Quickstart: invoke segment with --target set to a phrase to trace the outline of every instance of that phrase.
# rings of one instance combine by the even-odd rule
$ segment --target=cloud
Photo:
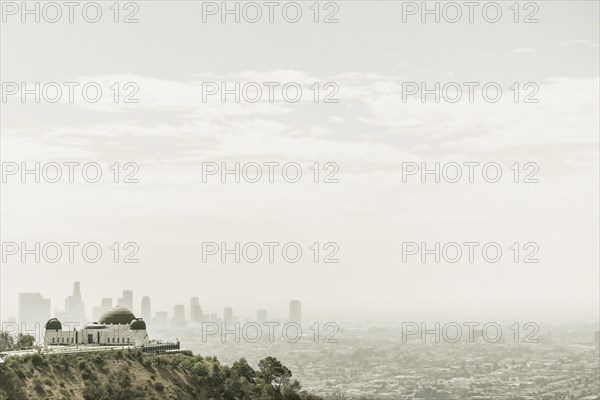
[[[580,152],[581,148],[598,143],[598,79],[550,78],[536,87],[520,87],[520,101],[530,94],[540,102],[530,104],[513,102],[514,92],[504,87],[501,101],[493,104],[483,101],[479,85],[473,104],[468,101],[466,90],[460,102],[422,103],[417,95],[402,101],[403,77],[368,73],[349,72],[330,77],[317,77],[298,71],[278,70],[270,72],[245,71],[227,75],[197,74],[193,78],[235,81],[297,81],[302,83],[335,81],[339,86],[339,104],[316,104],[311,99],[296,104],[264,101],[255,104],[227,102],[202,103],[201,81],[182,82],[129,75],[108,75],[83,78],[103,83],[136,81],[140,87],[140,100],[132,113],[115,112],[121,105],[110,102],[101,105],[102,121],[71,126],[64,124],[43,129],[10,127],[3,132],[2,157],[40,159],[51,159],[60,155],[71,158],[133,159],[149,163],[166,163],[171,168],[180,168],[209,159],[270,160],[335,160],[345,165],[345,171],[358,172],[397,170],[403,161],[412,160],[472,158],[487,154],[505,156],[516,148],[538,146],[564,148],[564,154],[556,154],[553,162],[562,163]],[[86,109],[97,110],[88,103]]]

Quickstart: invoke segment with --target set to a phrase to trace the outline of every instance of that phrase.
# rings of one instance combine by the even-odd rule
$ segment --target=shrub
[[[45,392],[44,387],[41,381],[42,380],[37,379],[33,382],[34,384],[34,388],[37,393],[41,394]]]
[[[44,365],[45,363],[43,357],[39,354],[33,354],[33,355],[31,358],[32,364],[36,367],[40,367]]]
[[[24,368],[23,369],[21,365],[11,365],[11,368],[18,377],[19,379],[23,380],[27,378],[27,374]]]
[[[64,370],[64,371],[68,371],[71,365],[70,364],[66,357],[62,356],[60,362]]]
[[[159,392],[163,392],[165,388],[163,384],[160,382],[155,382],[154,385],[155,390]]]
[[[93,379],[93,375],[90,370],[85,369],[81,371],[81,375],[82,379],[86,380],[90,380]]]

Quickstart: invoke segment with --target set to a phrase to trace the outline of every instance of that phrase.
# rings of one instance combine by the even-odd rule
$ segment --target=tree
[[[231,367],[224,366],[223,368],[226,378],[224,382],[224,399],[246,399],[255,398],[256,380],[256,373],[252,367],[247,363],[246,359],[242,358],[240,360],[233,363]]]
[[[20,348],[30,348],[32,347],[35,340],[34,336],[30,335],[24,335],[20,332],[17,336],[16,345],[15,347]]]
[[[287,383],[283,388],[283,395],[284,399],[293,400],[300,400],[301,398],[300,394],[299,393],[301,389],[301,385],[299,381],[298,380],[294,380],[292,381]]]
[[[241,358],[240,360],[233,363],[230,370],[232,376],[241,377],[245,378],[248,382],[254,382],[256,377],[256,373],[252,367],[250,366],[245,358]]]
[[[258,366],[260,371],[258,376],[267,383],[272,385],[276,390],[284,399],[292,393],[299,390],[299,383],[297,388],[295,382],[291,382],[292,372],[274,357],[268,357],[259,361]]]
[[[1,333],[0,331],[0,351],[5,351],[13,349],[14,343],[14,337],[7,332],[2,331]]]

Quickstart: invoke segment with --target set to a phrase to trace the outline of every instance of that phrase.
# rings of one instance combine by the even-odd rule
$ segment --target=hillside
[[[190,400],[217,399],[253,399],[320,400],[320,397],[301,391],[299,382],[292,379],[292,372],[274,358],[268,357],[260,361],[256,371],[243,358],[229,366],[222,366],[215,357],[202,357],[188,352],[166,355],[144,355],[138,350],[119,350],[112,352],[102,352],[61,355],[48,355],[38,354],[19,357],[8,357],[0,369],[0,399],[16,400],[27,399],[118,400],[153,399]]]

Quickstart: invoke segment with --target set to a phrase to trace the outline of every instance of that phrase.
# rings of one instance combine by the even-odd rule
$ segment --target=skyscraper
[[[198,306],[199,306],[199,301],[198,297],[192,297],[190,301],[190,321],[195,322],[196,320],[194,313],[195,313],[195,307]]]
[[[292,300],[289,304],[289,322],[296,323],[300,325],[302,324],[301,313],[301,304],[299,300]]]
[[[194,320],[191,322],[200,323],[204,322],[204,317],[202,309],[200,305],[197,305],[193,306],[194,311],[193,312]]]
[[[151,306],[150,297],[146,296],[144,296],[141,301],[141,317],[146,321],[150,321],[151,317]]]
[[[113,303],[112,298],[102,298],[101,303],[101,307],[105,309],[105,310],[109,310],[113,308]]]
[[[185,313],[185,309],[184,305],[175,305],[174,310],[174,316],[172,320],[172,324],[176,326],[181,326],[186,324]]]
[[[180,321],[185,320],[185,310],[184,305],[175,305],[174,310],[174,319],[178,320]]]
[[[82,301],[80,286],[80,282],[74,282],[73,293],[72,295],[67,297],[65,301],[65,310],[62,315],[62,319],[69,322],[74,322],[82,324],[86,322],[84,310],[84,304]]]
[[[125,290],[123,291],[123,295],[122,297],[118,299],[117,304],[119,306],[124,307],[132,311],[133,311],[133,291],[131,290]]]
[[[102,298],[100,307],[94,307],[93,310],[93,321],[98,321],[101,315],[105,312],[113,308],[113,305],[112,298]]]
[[[39,335],[34,334],[34,330],[41,332],[41,328],[37,329],[36,327],[44,327],[44,324],[50,319],[51,303],[50,299],[46,299],[39,293],[19,293],[18,300],[18,309],[19,321],[22,330],[31,330],[31,332],[22,332],[25,333],[32,333],[38,340],[40,339]]]
[[[233,321],[233,311],[231,307],[226,307],[224,310],[224,322],[227,326],[232,325]]]

